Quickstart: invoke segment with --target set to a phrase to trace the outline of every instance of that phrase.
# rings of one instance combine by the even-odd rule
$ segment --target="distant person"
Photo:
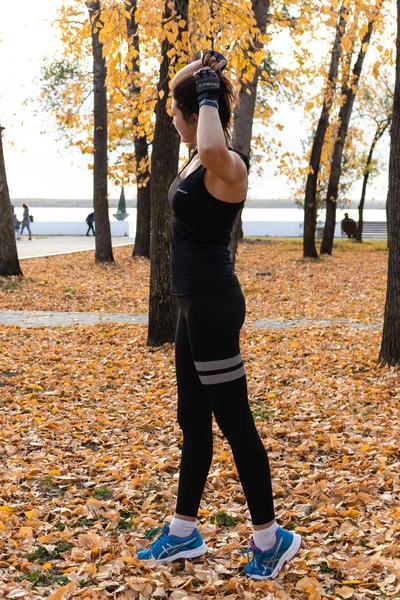
[[[32,236],[30,226],[31,221],[33,220],[30,215],[29,212],[29,207],[26,203],[22,204],[23,211],[23,215],[20,233],[21,237],[26,226],[27,229],[29,234],[29,240],[32,240]]]
[[[86,222],[88,226],[88,230],[86,234],[88,237],[91,230],[93,232],[93,236],[95,235],[94,224],[93,226],[95,219],[94,212],[91,212],[86,218]]]
[[[13,220],[13,226],[15,231],[16,237],[17,240],[21,240],[20,233],[20,229],[21,221],[16,217],[14,206],[12,206],[13,212],[12,218]]]
[[[341,222],[341,231],[347,235],[348,239],[355,238],[357,230],[357,225],[354,219],[349,218],[348,213],[345,213],[343,218]]]

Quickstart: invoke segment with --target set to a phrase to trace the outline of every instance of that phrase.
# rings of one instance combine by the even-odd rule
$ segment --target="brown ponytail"
[[[199,114],[199,106],[194,77],[190,75],[177,84],[172,91],[172,96],[176,100],[178,108],[182,113],[184,120],[188,122],[191,114]],[[218,101],[219,107],[219,116],[226,140],[230,141],[230,129],[233,106],[237,99],[236,93],[231,82],[225,75],[218,73],[221,81],[220,93]]]

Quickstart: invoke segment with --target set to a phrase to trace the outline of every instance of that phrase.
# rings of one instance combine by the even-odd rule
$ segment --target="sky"
[[[37,80],[44,57],[52,57],[59,46],[52,23],[60,4],[58,0],[20,0],[16,2],[0,2],[0,123],[5,128],[3,139],[7,175],[11,198],[88,199],[92,197],[92,172],[87,169],[88,159],[82,156],[79,150],[68,149],[57,136],[55,123],[49,116],[41,117],[36,114],[37,103],[25,101],[39,95]],[[285,178],[276,175],[274,165],[265,166],[263,176],[251,175],[248,198],[274,199],[291,197],[290,188]],[[278,121],[285,124],[285,128],[279,135],[282,142],[282,151],[301,151],[301,138],[307,135],[307,125],[301,121],[302,114],[287,106],[280,106]],[[387,171],[370,186],[368,198],[385,199],[387,192]],[[358,181],[349,194],[355,199],[359,197],[362,183]],[[109,185],[110,198],[119,198],[119,189]],[[128,199],[136,195],[133,187],[125,190]],[[382,151],[387,154],[388,140]]]

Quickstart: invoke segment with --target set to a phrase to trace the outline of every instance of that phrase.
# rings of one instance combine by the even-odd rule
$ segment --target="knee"
[[[212,431],[212,415],[208,412],[198,411],[194,411],[184,407],[178,407],[177,417],[178,423],[184,434],[195,436],[202,437],[207,433]]]
[[[214,415],[218,426],[228,441],[242,438],[245,431],[255,428],[254,420],[250,409],[247,404],[239,409],[227,410],[219,408],[214,410]]]

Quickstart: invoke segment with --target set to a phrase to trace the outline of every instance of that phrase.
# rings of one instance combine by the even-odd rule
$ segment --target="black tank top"
[[[228,249],[232,229],[237,215],[246,201],[235,203],[224,202],[213,197],[207,190],[204,183],[205,168],[201,165],[184,179],[180,179],[180,172],[170,188],[168,197],[172,210],[171,243],[171,293],[178,296],[220,289],[233,286],[238,283]],[[248,167],[247,157],[240,155],[246,164]],[[196,151],[187,164],[197,155]]]

